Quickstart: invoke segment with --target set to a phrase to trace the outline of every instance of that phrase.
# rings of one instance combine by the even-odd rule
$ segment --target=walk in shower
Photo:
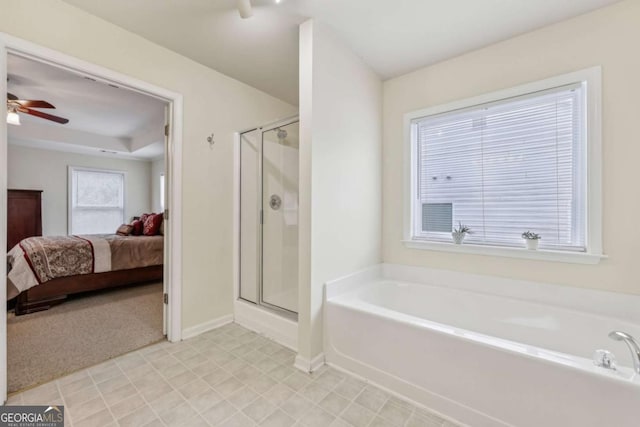
[[[240,133],[240,286],[239,295],[241,299],[277,310],[292,316],[296,315],[298,304],[298,200],[299,124],[297,118]]]

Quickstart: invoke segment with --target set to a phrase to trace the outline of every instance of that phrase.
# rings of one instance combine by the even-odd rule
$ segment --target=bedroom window
[[[125,172],[69,167],[69,234],[113,234],[118,227],[124,222],[124,186]]]
[[[599,74],[593,69],[473,99],[410,114],[405,117],[410,141],[411,177],[410,224],[407,231],[407,246],[468,252],[489,253],[500,255],[551,259],[555,254],[600,255],[599,206],[599,142],[595,131],[600,125],[588,121],[595,118],[595,101]],[[538,253],[524,250],[523,232],[529,230],[542,236]],[[460,223],[471,228],[462,245],[453,245],[451,231]]]

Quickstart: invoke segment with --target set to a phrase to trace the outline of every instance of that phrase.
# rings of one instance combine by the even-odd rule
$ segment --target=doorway
[[[164,260],[164,301],[166,337],[171,342],[181,341],[181,215],[180,211],[181,201],[182,121],[182,95],[167,90],[107,69],[60,53],[8,35],[0,33],[0,78],[5,82],[7,78],[7,61],[9,54],[48,64],[92,80],[115,86],[155,98],[167,104],[166,114],[165,141],[166,162],[164,174],[166,180],[164,200],[166,204],[164,220],[165,231]],[[6,120],[1,120],[0,128],[0,169],[7,171],[7,152],[8,136]],[[0,174],[0,223],[7,224],[7,173]],[[6,316],[0,322],[0,366],[7,366]],[[0,263],[0,302],[6,306],[7,299],[6,263]],[[0,400],[6,401],[7,393],[7,371],[3,368],[0,372]],[[6,230],[0,237],[0,257],[6,258]],[[4,89],[0,98],[6,105],[7,97]]]

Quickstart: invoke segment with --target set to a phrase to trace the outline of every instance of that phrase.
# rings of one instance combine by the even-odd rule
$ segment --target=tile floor
[[[7,404],[61,404],[65,406],[66,425],[75,427],[142,426],[178,426],[182,427],[217,426],[333,427],[396,426],[455,427],[453,423],[444,420],[429,412],[388,394],[373,386],[327,366],[309,376],[293,368],[294,352],[264,337],[233,323],[194,338],[175,344],[165,342],[153,345],[12,396]]]

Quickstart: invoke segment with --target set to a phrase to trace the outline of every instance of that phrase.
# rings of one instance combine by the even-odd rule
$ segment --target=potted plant
[[[527,249],[532,250],[536,250],[538,247],[539,241],[542,237],[538,234],[530,231],[525,231],[527,232],[522,233],[522,237],[525,241],[527,246]]]
[[[463,241],[466,235],[467,234],[471,234],[471,231],[469,227],[465,225],[462,225],[460,221],[459,224],[458,228],[454,228],[452,232],[452,237],[455,244],[462,244]]]

